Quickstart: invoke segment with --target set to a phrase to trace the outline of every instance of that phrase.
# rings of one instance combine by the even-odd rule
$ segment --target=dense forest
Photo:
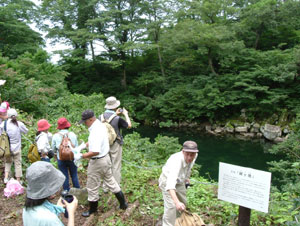
[[[270,169],[282,185],[279,189],[285,194],[285,199],[296,205],[288,210],[291,216],[295,216],[298,204],[300,157],[299,145],[300,127],[300,2],[296,0],[64,0],[43,0],[37,5],[28,0],[0,0],[0,78],[6,80],[6,84],[0,88],[1,98],[10,102],[12,106],[20,110],[25,120],[34,122],[42,117],[55,121],[60,115],[65,115],[74,122],[79,120],[81,111],[86,108],[92,108],[99,114],[103,109],[105,98],[110,95],[117,96],[128,109],[135,122],[159,125],[177,125],[182,122],[199,124],[238,118],[245,108],[247,117],[252,120],[260,120],[285,114],[293,130],[287,141],[273,147],[269,152],[285,154],[285,158],[279,162],[270,162]],[[54,43],[63,43],[70,47],[66,50],[57,50],[61,57],[57,64],[51,63],[51,55],[44,50],[46,39]],[[33,24],[40,32],[31,29]],[[283,219],[287,222],[295,219]]]

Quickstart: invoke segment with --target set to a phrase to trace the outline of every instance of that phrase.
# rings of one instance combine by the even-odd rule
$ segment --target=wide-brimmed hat
[[[39,131],[43,131],[49,129],[51,127],[51,123],[50,125],[46,119],[42,119],[37,122],[38,130]]]
[[[91,118],[95,116],[94,112],[92,110],[88,109],[89,110],[85,110],[82,114],[81,120],[78,122],[81,124],[85,122],[86,120]]]
[[[185,141],[183,145],[182,151],[189,152],[196,152],[197,154],[198,150],[197,143],[193,141]]]
[[[109,96],[106,100],[106,103],[105,108],[108,109],[115,109],[120,106],[120,101],[115,98],[117,97],[112,96],[110,98]]]
[[[8,117],[17,116],[18,116],[18,115],[17,111],[13,108],[10,108],[7,112]]]
[[[27,197],[31,199],[43,199],[48,197],[56,193],[60,189],[63,184],[65,180],[65,177],[62,172],[58,170],[50,163],[43,161],[38,161],[34,163],[28,168],[27,169],[26,174],[26,178],[28,183],[27,190]]]
[[[0,108],[0,112],[7,112],[7,111],[9,108],[9,102],[5,101],[1,103]]]
[[[66,118],[62,117],[58,119],[57,124],[57,129],[65,129],[71,127],[71,124],[70,123]]]

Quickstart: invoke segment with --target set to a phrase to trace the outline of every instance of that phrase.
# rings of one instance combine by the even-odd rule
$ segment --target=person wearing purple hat
[[[52,143],[51,147],[55,154],[57,151],[57,157],[58,167],[63,174],[64,174],[66,178],[63,185],[63,189],[68,191],[70,190],[69,179],[69,172],[72,180],[73,186],[73,187],[78,188],[80,188],[79,182],[78,178],[77,167],[74,162],[75,161],[67,160],[69,161],[64,161],[60,160],[59,151],[58,151],[63,138],[66,133],[74,148],[78,146],[78,142],[77,137],[74,132],[68,131],[72,124],[64,117],[62,117],[58,119],[57,124],[57,128],[60,132],[55,133],[52,139]]]
[[[159,179],[159,186],[162,191],[164,202],[164,210],[162,226],[174,226],[176,219],[178,211],[182,211],[186,209],[186,189],[189,182],[191,171],[197,157],[198,149],[197,144],[193,141],[184,141],[183,147],[181,151],[171,155],[162,169],[162,172]]]
[[[41,157],[41,161],[43,161],[50,162],[50,158],[54,157],[53,156],[53,152],[50,145],[52,137],[52,134],[48,131],[51,126],[47,120],[46,119],[42,119],[37,122],[38,130],[37,135],[35,139],[37,146],[39,154],[40,152]]]

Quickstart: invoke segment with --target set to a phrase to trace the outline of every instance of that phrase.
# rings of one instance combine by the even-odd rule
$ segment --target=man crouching
[[[194,141],[186,141],[183,145],[182,151],[176,153],[171,155],[162,169],[162,172],[159,179],[159,186],[162,191],[164,201],[164,205],[163,226],[175,226],[176,216],[178,211],[182,211],[186,209],[186,183],[189,184],[189,180],[192,168],[194,164],[197,157],[198,150],[197,145]]]

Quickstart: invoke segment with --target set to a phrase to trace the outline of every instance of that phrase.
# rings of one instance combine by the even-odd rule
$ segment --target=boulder
[[[205,128],[206,131],[208,132],[212,130],[212,129],[211,125],[206,125]]]
[[[285,141],[286,139],[281,137],[277,137],[273,140],[275,143],[279,143]]]
[[[243,135],[245,137],[250,138],[254,138],[255,136],[255,134],[253,133],[244,133],[240,134]]]
[[[225,127],[225,131],[228,133],[234,133],[234,128],[232,127]]]
[[[279,137],[281,137],[282,133],[281,128],[278,126],[267,124],[264,125],[266,126],[261,127],[260,130],[265,138],[272,141],[276,138]]]
[[[213,131],[218,134],[223,132],[223,128],[222,127],[218,127]]]
[[[235,132],[240,133],[247,133],[248,132],[248,128],[245,126],[239,126],[235,128]]]
[[[283,129],[283,134],[285,134],[285,135],[290,133],[290,130],[288,126]]]
[[[251,126],[251,124],[247,122],[245,122],[244,125],[245,128],[246,126],[248,131],[249,130]]]
[[[258,133],[260,129],[260,125],[257,123],[253,123],[251,128],[250,131],[250,132],[254,133]]]
[[[263,136],[263,134],[258,132],[257,134],[256,132],[256,137],[258,138],[262,138]]]

